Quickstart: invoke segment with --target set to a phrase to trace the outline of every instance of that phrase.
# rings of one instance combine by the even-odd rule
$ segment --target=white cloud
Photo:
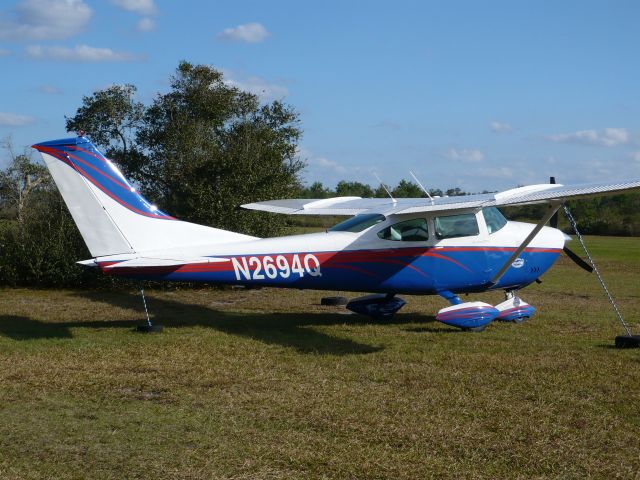
[[[624,128],[606,128],[600,131],[592,129],[574,132],[575,133],[557,134],[548,136],[547,139],[559,143],[570,143],[611,147],[629,143],[630,137],[629,132]]]
[[[636,151],[631,153],[630,156],[634,161],[639,162],[640,162],[640,151]]]
[[[326,157],[316,155],[312,152],[304,148],[302,148],[297,151],[298,156],[307,162],[308,166],[316,170],[323,170],[338,174],[344,174],[348,172],[348,169],[334,160],[327,159]]]
[[[493,166],[491,167],[481,168],[473,171],[473,177],[479,176],[480,177],[494,178],[507,179],[511,179],[515,177],[516,173],[513,168],[505,166]],[[519,180],[522,180],[522,171],[520,170]]]
[[[0,57],[7,56],[11,55],[11,51],[10,51],[6,49],[0,48]]]
[[[85,45],[78,45],[73,48],[69,48],[60,46],[44,46],[34,45],[26,48],[26,53],[29,57],[37,59],[47,59],[71,62],[120,62],[137,60],[133,54],[126,52],[116,52],[108,48],[98,48]]]
[[[141,32],[147,32],[151,31],[155,29],[155,23],[153,19],[146,17],[144,17],[139,20],[136,26],[136,29]]]
[[[158,10],[153,0],[111,0],[111,3],[119,7],[128,11],[136,13],[142,15],[156,15]]]
[[[599,159],[591,159],[589,160],[585,160],[581,162],[581,167],[586,171],[581,173],[588,181],[601,181],[604,179],[610,179],[615,178],[620,175],[616,173],[616,160],[610,160],[606,161]]]
[[[35,119],[32,117],[25,115],[18,114],[6,112],[0,112],[0,126],[4,126],[15,127],[24,126],[33,123]]]
[[[92,16],[92,9],[82,0],[20,0],[12,11],[0,12],[0,38],[14,40],[37,40],[60,39],[71,37],[81,32]]]
[[[491,121],[490,126],[491,130],[496,133],[507,133],[512,131],[512,127],[510,124],[502,122],[496,121]]]
[[[234,28],[227,28],[218,34],[219,39],[231,41],[251,43],[258,43],[263,41],[271,35],[262,24],[256,22],[240,25]]]
[[[481,151],[477,149],[457,149],[452,147],[444,153],[445,157],[453,161],[457,161],[473,163],[478,163],[483,161],[485,157]]]
[[[336,161],[330,160],[324,157],[318,157],[312,160],[314,164],[322,168],[331,170],[337,173],[346,173],[347,169]]]
[[[61,89],[55,86],[51,85],[41,85],[38,89],[40,92],[45,94],[52,95],[59,95],[63,93]]]
[[[269,82],[261,77],[255,76],[244,76],[227,70],[223,70],[224,79],[224,83],[228,85],[254,94],[263,100],[270,100],[279,99],[288,95],[288,89],[284,86]]]

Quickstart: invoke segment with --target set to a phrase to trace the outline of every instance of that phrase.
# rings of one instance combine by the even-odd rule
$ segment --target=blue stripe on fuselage
[[[421,249],[409,248],[405,249],[304,253],[288,254],[222,256],[230,259],[235,258],[238,264],[244,259],[250,272],[249,278],[239,274],[231,262],[164,267],[113,269],[111,273],[129,277],[159,280],[258,285],[280,287],[372,292],[418,293],[431,294],[446,290],[458,293],[483,291],[488,289],[490,280],[514,252],[513,248],[456,247],[444,248],[430,247]],[[553,265],[559,254],[560,249],[545,249],[527,248],[494,288],[512,288],[525,286],[534,281]],[[267,256],[274,261],[281,256],[287,257],[289,263],[295,254],[302,260],[306,255],[316,256],[320,265],[320,274],[313,275],[308,272],[292,273],[290,265],[288,277],[284,277],[282,269],[273,279],[265,275],[264,260]],[[249,261],[253,256],[257,259],[253,266],[259,265],[258,279],[252,278],[256,272]]]

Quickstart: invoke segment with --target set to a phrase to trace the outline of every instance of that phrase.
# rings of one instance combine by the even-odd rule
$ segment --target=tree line
[[[353,181],[341,181],[332,189],[319,182],[304,186],[300,176],[306,163],[297,154],[302,131],[298,112],[291,106],[279,101],[264,103],[256,96],[225,83],[222,73],[209,66],[181,62],[171,78],[169,91],[155,96],[148,105],[136,100],[136,87],[132,85],[114,85],[85,96],[74,115],[65,119],[68,132],[83,132],[136,183],[141,193],[161,209],[184,220],[263,237],[286,233],[299,219],[261,212],[239,210],[237,206],[244,203],[277,198],[324,198],[336,196],[387,197],[386,188]],[[109,285],[113,281],[74,263],[90,256],[68,211],[46,168],[33,159],[29,151],[15,152],[10,142],[4,142],[12,161],[0,174],[0,285],[65,286]],[[640,194],[628,194],[577,202],[571,206],[584,234],[640,235]],[[427,196],[417,184],[403,179],[394,187],[386,187],[397,198]],[[539,219],[543,214],[545,206],[526,206],[507,209],[506,214],[511,219]],[[468,194],[458,188],[429,190],[432,196],[451,196]]]
[[[375,187],[356,181],[349,181],[343,180],[337,183],[335,189],[325,187],[322,183],[317,181],[308,186],[300,188],[298,193],[297,198],[315,198],[319,199],[340,196],[357,196],[365,198],[381,198],[388,197],[390,193],[394,198],[419,198],[426,197],[425,193],[419,185],[413,182],[402,179],[396,187],[392,187],[380,185]],[[440,189],[432,189],[428,190],[431,197],[440,196],[449,196],[468,195],[459,188],[451,188],[444,191]],[[489,193],[487,190],[481,193]]]

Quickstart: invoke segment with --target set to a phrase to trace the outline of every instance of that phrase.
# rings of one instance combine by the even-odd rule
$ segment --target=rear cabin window
[[[474,213],[470,213],[468,214],[453,215],[445,216],[435,217],[434,222],[436,238],[442,239],[469,236],[475,236],[479,234],[478,224]]]
[[[379,214],[364,214],[360,215],[357,215],[332,227],[327,231],[338,232],[349,232],[356,233],[361,232],[368,228],[385,220],[386,216]]]
[[[397,223],[382,230],[378,233],[378,237],[384,240],[401,241],[427,241],[429,237],[428,230],[428,225],[426,219],[419,218],[409,220]]]
[[[494,233],[503,228],[506,224],[507,220],[499,210],[495,207],[487,207],[482,210],[483,215],[487,226],[488,233],[490,234]]]

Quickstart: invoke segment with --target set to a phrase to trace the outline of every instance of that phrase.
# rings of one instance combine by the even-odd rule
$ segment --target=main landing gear
[[[520,323],[531,317],[535,311],[534,307],[525,302],[515,295],[513,291],[508,291],[505,293],[506,299],[495,307],[487,303],[479,301],[469,302],[464,302],[456,295],[451,292],[444,291],[439,294],[453,304],[440,310],[435,319],[445,324],[459,328],[466,331],[472,331],[476,332],[484,330],[488,324],[495,320],[507,321],[516,323]]]
[[[443,291],[439,294],[453,305],[439,310],[435,319],[445,324],[456,327],[466,331],[478,332],[484,330],[488,324],[495,320],[518,323],[522,323],[533,315],[536,309],[521,299],[512,291],[505,291],[505,301],[495,306],[480,301],[464,302],[452,292]],[[387,294],[374,294],[356,298],[346,303],[346,308],[350,311],[377,319],[389,319],[406,304],[405,300],[392,293]]]
[[[521,299],[512,291],[505,291],[505,301],[495,306],[499,313],[495,320],[505,321],[508,322],[521,323],[529,319],[535,312],[535,308]]]
[[[395,313],[406,304],[405,300],[391,293],[389,294],[374,294],[356,298],[348,302],[346,306],[347,309],[356,313],[369,316],[375,319],[391,319]]]
[[[444,291],[439,294],[453,304],[440,310],[435,319],[445,324],[456,327],[466,331],[478,332],[484,330],[488,324],[495,320],[518,323],[522,323],[533,315],[536,309],[521,299],[512,291],[505,292],[505,301],[495,306],[480,301],[464,302],[452,292]],[[374,294],[356,298],[347,303],[346,308],[351,311],[377,319],[389,319],[406,304],[405,300],[392,294]]]

